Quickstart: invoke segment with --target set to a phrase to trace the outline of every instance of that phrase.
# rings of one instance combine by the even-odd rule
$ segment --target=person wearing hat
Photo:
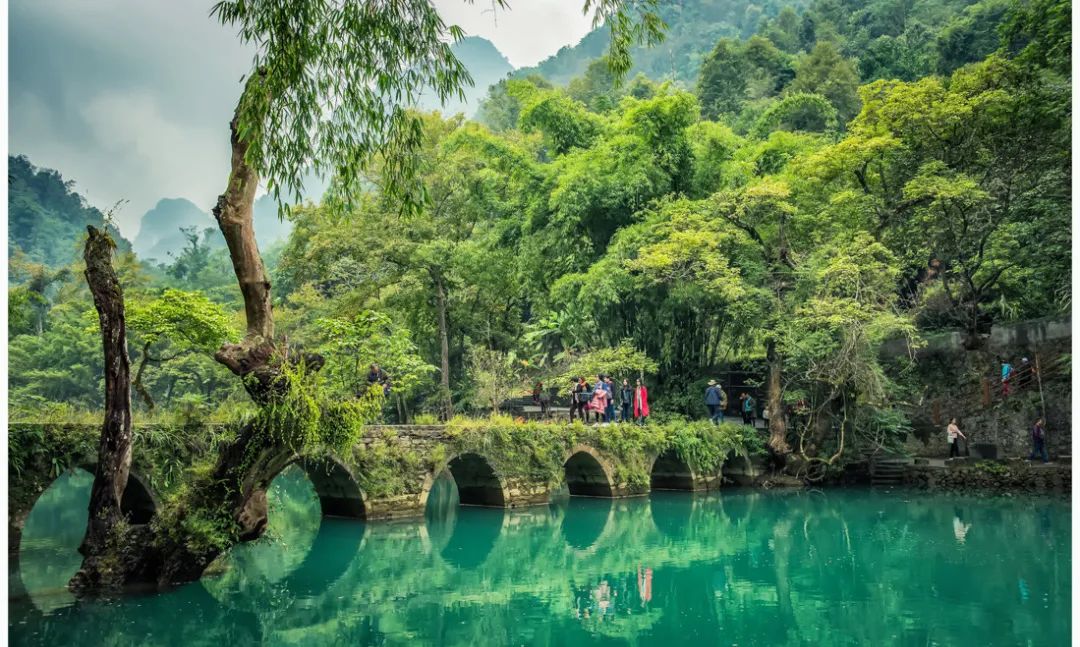
[[[723,420],[723,407],[724,395],[723,391],[715,380],[709,380],[705,393],[705,403],[709,411],[711,421],[716,425]]]

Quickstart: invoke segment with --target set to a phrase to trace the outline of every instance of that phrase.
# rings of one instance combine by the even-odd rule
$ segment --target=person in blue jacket
[[[705,391],[705,403],[709,411],[710,419],[715,425],[723,421],[723,408],[724,394],[722,389],[715,380],[709,380],[708,385]]]

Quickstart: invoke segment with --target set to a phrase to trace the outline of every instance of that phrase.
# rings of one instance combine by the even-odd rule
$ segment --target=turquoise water
[[[8,637],[18,645],[664,645],[1067,645],[1070,637],[1070,508],[1064,500],[1019,498],[959,498],[898,491],[834,490],[823,492],[725,492],[721,497],[666,493],[630,500],[575,499],[519,512],[458,507],[451,482],[438,484],[428,519],[393,523],[319,519],[315,493],[301,472],[290,470],[273,483],[268,537],[236,549],[222,561],[223,574],[161,594],[125,597],[121,600],[77,603],[62,587],[76,567],[90,479],[87,475],[65,477],[42,497],[28,520],[19,566],[12,574]]]

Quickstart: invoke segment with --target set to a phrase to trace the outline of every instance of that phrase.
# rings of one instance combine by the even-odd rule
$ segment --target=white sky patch
[[[490,40],[508,59],[515,68],[533,66],[557,52],[561,47],[578,43],[592,29],[592,15],[583,15],[584,0],[511,0],[509,9],[496,9],[490,1],[478,0],[472,4],[459,0],[435,0],[434,4],[448,24],[457,24],[469,35],[480,36]]]
[[[140,217],[163,197],[184,196],[207,212],[223,189],[228,176],[229,146],[226,127],[212,128],[177,124],[165,117],[161,108],[150,94],[140,93],[132,95],[116,95],[95,97],[82,111],[85,121],[95,134],[105,160],[123,158],[142,169],[141,183],[135,184],[130,177],[104,172],[100,178],[105,200],[111,204],[122,197],[132,202],[124,211]],[[125,234],[135,235],[136,229],[126,229]]]

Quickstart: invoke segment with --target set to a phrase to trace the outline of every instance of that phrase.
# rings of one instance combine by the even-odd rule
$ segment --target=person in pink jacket
[[[633,413],[637,424],[644,425],[649,413],[648,392],[640,377],[636,382],[633,401]]]

